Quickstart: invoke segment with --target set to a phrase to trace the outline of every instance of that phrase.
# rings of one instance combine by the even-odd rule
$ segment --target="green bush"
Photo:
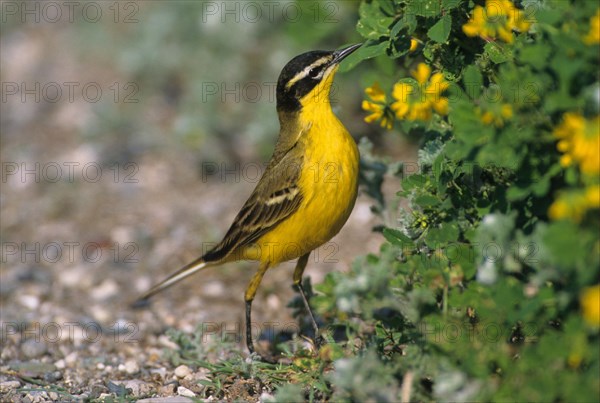
[[[499,0],[381,0],[361,3],[357,29],[367,43],[351,57],[350,67],[364,59],[376,57],[372,66],[380,80],[366,89],[365,120],[389,130],[388,136],[404,133],[421,140],[418,163],[403,162],[401,196],[411,204],[395,227],[382,230],[387,241],[378,254],[357,260],[349,274],[332,273],[317,288],[313,303],[324,319],[346,325],[350,339],[343,351],[336,351],[331,375],[332,398],[352,400],[399,400],[401,396],[413,400],[596,401],[600,395],[599,307],[600,303],[600,180],[599,85],[598,76],[600,10],[594,1]],[[367,182],[370,195],[378,187]]]

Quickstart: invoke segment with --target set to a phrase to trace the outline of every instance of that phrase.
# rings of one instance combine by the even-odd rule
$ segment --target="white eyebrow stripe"
[[[329,62],[332,59],[328,56],[324,56],[305,68],[294,76],[286,85],[286,89],[290,89],[295,83],[302,79],[306,77],[309,71],[313,68],[315,68]],[[317,78],[321,78],[321,77],[326,69],[322,70]]]

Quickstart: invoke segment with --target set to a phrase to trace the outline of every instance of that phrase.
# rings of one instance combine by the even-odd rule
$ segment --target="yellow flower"
[[[513,112],[512,105],[508,104],[503,104],[501,108],[501,116],[506,119],[508,119],[512,118],[513,114]]]
[[[387,105],[385,92],[381,88],[377,82],[371,87],[368,87],[365,91],[366,93],[372,101],[363,100],[362,105],[362,109],[372,113],[364,118],[365,122],[370,123],[381,119],[380,126],[390,130],[393,126],[393,116]]]
[[[577,163],[584,174],[591,175],[600,173],[600,115],[588,121],[582,116],[578,114],[569,112],[564,114],[562,123],[554,129],[554,136],[559,139],[557,148],[560,152],[564,153],[561,157],[560,163],[564,167]]]
[[[417,69],[412,72],[411,75],[416,79],[419,84],[425,84],[428,80],[431,73],[431,68],[427,65],[424,63],[420,63],[417,67]]]
[[[558,199],[550,207],[548,213],[549,217],[554,220],[557,220],[569,217],[570,214],[569,205],[563,200]]]
[[[590,30],[588,34],[584,38],[584,42],[589,45],[596,44],[600,43],[600,7],[595,15],[590,20]]]
[[[368,96],[375,102],[381,103],[385,103],[386,101],[386,95],[377,82],[371,87],[367,87],[365,91]]]
[[[443,74],[438,72],[431,76],[431,68],[424,63],[420,63],[415,70],[410,73],[415,78],[417,85],[404,82],[396,83],[393,89],[392,95],[395,101],[390,107],[395,113],[397,118],[401,119],[426,121],[430,120],[434,111],[441,115],[447,115],[449,107],[448,99],[441,94],[448,89],[449,83],[443,78]]]
[[[600,208],[600,185],[592,185],[587,188],[585,194],[586,202],[590,208]]]
[[[580,296],[580,303],[584,320],[589,324],[595,327],[600,327],[600,284],[584,289]]]
[[[516,8],[511,0],[486,0],[485,8],[480,6],[476,6],[471,17],[467,23],[463,25],[463,32],[468,36],[473,37],[478,36],[487,40],[492,40],[498,38],[507,43],[512,43],[514,39],[512,31],[515,30],[522,32],[527,32],[531,26],[531,22],[526,20],[525,16],[522,10]]]
[[[416,39],[412,38],[411,37],[410,44],[409,52],[414,52],[418,47],[418,41]]]
[[[480,121],[486,125],[493,125],[499,128],[504,126],[506,120],[509,120],[513,115],[513,110],[512,105],[506,103],[499,106],[491,105],[487,111],[483,112],[478,107],[477,112],[480,116]]]
[[[590,185],[585,190],[579,191],[581,190],[570,191],[561,193],[558,199],[553,202],[548,211],[549,217],[553,220],[569,219],[575,222],[581,222],[581,221],[589,209],[600,209],[600,185]]]

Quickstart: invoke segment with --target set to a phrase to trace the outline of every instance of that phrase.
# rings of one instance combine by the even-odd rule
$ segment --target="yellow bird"
[[[311,319],[315,332],[315,341],[319,341],[318,329],[302,285],[302,278],[310,253],[337,234],[349,217],[357,196],[359,161],[359,153],[355,142],[344,126],[332,112],[329,97],[334,76],[342,60],[363,44],[356,44],[339,50],[307,52],[292,59],[282,70],[276,86],[277,111],[280,123],[280,132],[271,160],[256,187],[236,217],[222,241],[206,254],[185,266],[152,288],[137,301],[136,305],[143,305],[149,297],[204,268],[238,260],[256,260],[260,262],[258,270],[251,280],[245,292],[246,316],[246,341],[249,352],[254,352],[251,330],[251,306],[257,290],[266,271],[279,263],[298,258],[293,277],[294,283],[298,288]]]

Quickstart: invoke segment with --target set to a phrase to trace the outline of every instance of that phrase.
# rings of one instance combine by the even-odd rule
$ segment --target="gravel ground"
[[[155,282],[192,259],[221,238],[255,183],[243,175],[203,178],[193,151],[170,136],[155,146],[119,159],[118,165],[106,165],[106,155],[126,153],[109,123],[98,119],[90,102],[37,102],[28,98],[24,103],[18,95],[2,103],[1,142],[2,175],[0,200],[2,248],[0,279],[0,395],[5,402],[36,402],[115,398],[127,388],[134,398],[169,397],[168,402],[188,401],[192,397],[204,396],[201,380],[209,376],[207,369],[176,364],[171,353],[180,347],[165,334],[169,328],[192,334],[200,326],[214,334],[213,340],[243,334],[243,292],[257,265],[246,261],[208,270],[156,297],[150,309],[132,310],[128,305]],[[68,27],[38,26],[12,31],[2,37],[2,83],[98,82],[109,83],[114,75],[103,66],[91,66],[72,55],[61,42]],[[378,250],[382,237],[368,230],[382,221],[370,212],[371,200],[362,194],[346,226],[333,240],[314,253],[306,272],[316,284],[331,270],[347,270],[354,257]],[[291,287],[292,261],[268,272],[254,304],[253,317],[258,326],[274,321],[276,330],[296,325],[286,305],[293,295]],[[177,107],[142,97],[139,113],[166,134],[177,124]],[[234,382],[229,397],[257,400],[262,392]],[[231,145],[242,163],[256,164],[258,154],[240,143]],[[396,157],[413,156],[413,149],[392,139],[383,145],[387,152],[403,147]],[[223,358],[213,344],[207,343],[208,359],[213,362]],[[102,135],[91,139],[81,134],[92,123]],[[393,195],[399,183],[391,179],[386,183],[387,195]],[[205,147],[218,149],[219,137],[210,135]],[[355,115],[355,127],[365,127]],[[57,165],[63,175],[56,181]],[[238,350],[245,353],[245,347],[239,343]]]

